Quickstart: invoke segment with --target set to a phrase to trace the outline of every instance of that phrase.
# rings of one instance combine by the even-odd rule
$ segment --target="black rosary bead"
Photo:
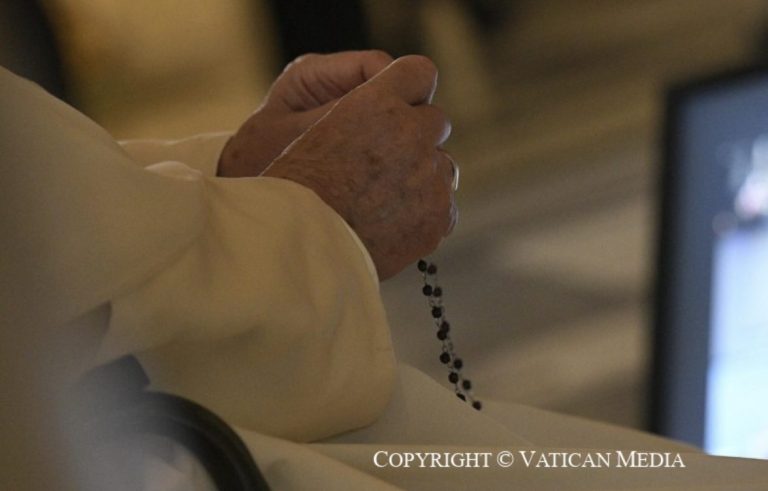
[[[479,401],[475,401],[472,403],[472,407],[478,411],[482,409],[482,403]]]
[[[451,358],[450,354],[446,352],[442,352],[440,356],[440,361],[445,364],[447,364],[450,362]]]
[[[451,372],[449,375],[449,381],[454,384],[458,382],[459,378],[459,377],[458,373],[454,372]]]
[[[433,307],[431,313],[434,318],[436,318],[436,319],[441,317],[443,312],[441,307]]]
[[[441,287],[435,287],[432,293],[433,296],[437,297],[441,297],[443,292]]]
[[[425,285],[422,290],[422,292],[425,296],[429,296],[433,294],[433,290],[432,286],[428,285]]]
[[[447,321],[443,320],[440,326],[440,330],[445,330],[443,331],[449,332],[450,330],[450,323]]]
[[[463,362],[462,360],[457,358],[457,359],[454,360],[453,365],[455,369],[460,370],[463,366]]]
[[[462,401],[466,401],[466,397],[465,395],[461,393],[456,393],[457,397],[461,399]]]
[[[442,341],[446,339],[448,334],[447,331],[441,330],[440,329],[437,333],[437,338]]]
[[[465,379],[462,383],[462,388],[465,390],[469,390],[472,388],[472,384],[470,380],[469,379]]]
[[[437,273],[437,266],[433,264],[429,264],[426,270],[427,273],[431,275],[433,275]]]
[[[424,272],[426,271],[428,266],[427,262],[423,260],[419,260],[417,264],[417,267],[420,272]]]

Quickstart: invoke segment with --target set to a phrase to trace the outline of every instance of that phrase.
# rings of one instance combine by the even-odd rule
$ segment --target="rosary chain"
[[[446,317],[443,302],[444,293],[437,280],[437,267],[434,263],[423,260],[418,260],[417,267],[422,274],[423,281],[422,294],[427,297],[433,320],[437,330],[436,335],[438,339],[442,344],[442,349],[439,359],[449,370],[448,380],[452,383],[457,397],[471,405],[475,409],[479,411],[482,407],[482,403],[474,397],[472,390],[473,386],[471,380],[465,377],[462,371],[464,364],[462,359],[458,357],[454,350],[454,346],[451,337],[451,326]]]

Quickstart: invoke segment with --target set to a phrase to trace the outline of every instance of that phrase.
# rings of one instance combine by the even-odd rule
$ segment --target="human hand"
[[[301,56],[287,66],[273,84],[263,103],[249,118],[226,144],[219,161],[218,175],[224,177],[258,176],[289,144],[329,111],[335,102],[351,90],[365,82],[392,62],[392,57],[381,51],[372,50],[368,51],[350,51],[325,55],[311,54]]]
[[[450,135],[450,124],[441,110],[430,104],[436,87],[437,71],[431,60],[421,56],[406,56],[395,61],[369,80],[342,97],[325,116],[287,148],[262,175],[292,180],[311,189],[347,221],[364,243],[377,268],[381,280],[389,278],[420,257],[434,250],[456,223],[456,209],[452,188],[453,168],[449,156],[439,147]]]

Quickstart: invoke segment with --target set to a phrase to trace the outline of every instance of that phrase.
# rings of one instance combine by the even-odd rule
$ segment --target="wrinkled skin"
[[[389,278],[420,257],[434,250],[456,223],[456,209],[451,185],[452,169],[448,155],[439,147],[450,135],[450,124],[441,110],[430,104],[436,87],[437,71],[431,60],[421,56],[407,56],[391,62],[379,52],[358,52],[298,59],[277,79],[265,103],[243,126],[224,150],[220,164],[220,176],[261,175],[291,180],[310,188],[353,227],[368,250],[382,280]],[[274,136],[259,144],[252,135],[265,139],[265,132]],[[291,144],[283,150],[279,147],[287,141]],[[303,63],[307,72],[299,71]]]

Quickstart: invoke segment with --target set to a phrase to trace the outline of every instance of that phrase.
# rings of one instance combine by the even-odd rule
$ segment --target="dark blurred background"
[[[373,47],[390,51],[394,56],[418,51],[434,58],[441,70],[437,101],[453,118],[454,133],[447,146],[462,166],[461,223],[436,255],[457,347],[480,398],[513,401],[637,427],[644,425],[649,357],[649,303],[655,223],[658,140],[664,89],[671,83],[750,63],[766,55],[767,8],[761,0],[454,0],[327,2],[288,0],[5,0],[0,6],[0,63],[37,81],[105,126],[117,138],[174,138],[200,132],[236,128],[256,106],[281,67],[299,53]],[[382,286],[399,356],[443,381],[444,370],[437,360],[439,349],[415,271],[408,271]]]

